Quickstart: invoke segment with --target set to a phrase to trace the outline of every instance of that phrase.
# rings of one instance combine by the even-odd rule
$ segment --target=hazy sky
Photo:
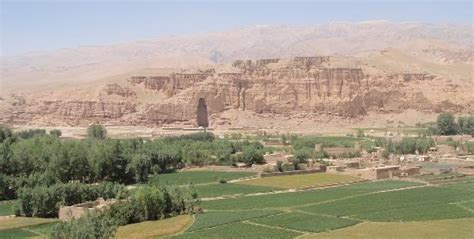
[[[49,50],[65,47],[75,47],[83,45],[96,45],[154,38],[166,35],[185,33],[227,30],[236,27],[267,24],[312,25],[333,21],[359,21],[379,19],[394,21],[443,22],[473,25],[473,1],[330,1],[305,1],[301,2],[289,1],[180,1],[176,2],[156,1],[115,1],[109,0],[97,1],[24,1],[18,0],[12,1],[0,0],[1,16],[1,55],[13,55],[33,51]]]

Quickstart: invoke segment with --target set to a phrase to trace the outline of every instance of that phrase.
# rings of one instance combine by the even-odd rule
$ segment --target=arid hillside
[[[15,124],[76,126],[99,122],[115,125],[135,125],[150,126],[179,125],[196,126],[197,106],[200,99],[204,99],[208,109],[210,127],[274,127],[307,129],[317,124],[336,121],[354,125],[361,121],[368,125],[389,120],[399,120],[409,124],[428,121],[438,112],[447,111],[462,114],[474,114],[473,43],[473,29],[469,26],[444,25],[376,21],[356,23],[331,23],[312,27],[264,26],[237,29],[229,32],[198,34],[109,46],[82,47],[6,58],[2,59],[2,74],[0,106],[0,122]]]

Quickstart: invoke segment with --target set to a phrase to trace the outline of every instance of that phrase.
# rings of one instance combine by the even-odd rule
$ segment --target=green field
[[[7,201],[0,201],[0,216],[5,216],[12,215],[16,214],[14,212],[13,206],[15,202],[14,200],[11,200]]]
[[[192,183],[193,185],[200,184],[217,183],[221,180],[227,180],[225,181],[233,180],[241,178],[255,176],[257,173],[249,172],[231,172],[209,171],[186,171],[182,172],[179,172],[163,174],[152,176],[149,180],[149,184],[156,185],[183,185]]]
[[[198,193],[199,197],[204,198],[211,197],[215,197],[227,195],[246,194],[258,193],[263,192],[268,192],[276,190],[282,190],[278,188],[260,186],[246,185],[234,183],[223,183],[221,184],[199,185],[195,187]]]
[[[142,238],[154,238],[163,236],[167,236],[175,234],[183,230],[191,224],[193,220],[190,215],[181,215],[173,217],[154,221],[148,221],[121,226],[118,229],[115,238],[119,239]]]
[[[356,142],[360,142],[363,144],[370,144],[371,141],[366,139],[354,137],[344,136],[304,136],[294,140],[293,144],[296,148],[303,147],[309,147],[314,148],[314,144],[322,144],[323,147],[345,147],[350,148],[355,146]]]
[[[276,239],[293,238],[302,234],[301,233],[275,228],[269,228],[250,224],[246,223],[234,223],[212,228],[206,230],[202,230],[189,233],[182,234],[172,238],[213,238],[220,239],[224,238],[229,239],[236,239],[247,238],[251,239],[260,238],[274,238]]]
[[[474,218],[467,218],[463,219],[455,219],[417,222],[399,223],[376,223],[370,222],[358,224],[354,226],[322,233],[305,235],[301,238],[308,239],[381,239],[398,239],[405,238],[428,239],[464,239],[473,238],[474,232]]]
[[[448,203],[472,199],[474,196],[472,192],[455,188],[424,187],[419,188],[381,193],[368,195],[359,196],[355,198],[346,199],[315,205],[300,208],[301,210],[308,211],[313,213],[326,214],[337,216],[352,215],[361,215],[361,218],[370,219],[375,221],[410,220],[423,220],[427,217],[435,219],[467,217],[474,216],[473,214],[464,210],[456,210],[460,207],[449,205]],[[434,218],[433,212],[441,218]],[[433,210],[425,210],[428,208],[433,208]],[[409,213],[410,210],[416,213]],[[447,210],[442,208],[450,208]]]
[[[16,218],[12,218],[4,219],[0,220],[0,238],[18,238],[39,237],[43,237],[47,238],[50,234],[52,230],[56,223],[56,220],[52,219],[32,218],[18,217]]]
[[[335,238],[352,238],[349,234],[340,233],[348,237],[338,237],[337,232],[371,226],[366,230],[373,231],[377,229],[372,224],[379,223],[388,228],[393,227],[397,230],[401,230],[396,222],[421,223],[426,221],[450,219],[463,221],[474,218],[473,204],[474,196],[472,189],[473,181],[463,182],[436,187],[405,181],[392,181],[364,182],[332,188],[318,189],[296,192],[290,192],[222,199],[201,202],[206,213],[196,215],[194,224],[177,238],[289,238],[297,236],[320,238],[331,238],[323,236],[334,234]],[[454,235],[466,235],[469,225],[464,223]],[[386,232],[381,232],[382,238],[390,238]],[[363,230],[354,238],[372,238],[370,237],[358,237],[359,234],[366,235]],[[425,229],[429,228],[431,224],[419,224]]]
[[[292,175],[273,177],[269,177],[253,179],[240,182],[238,184],[274,187],[289,188],[312,187],[318,187],[328,185],[358,181],[364,180],[362,178],[347,175],[343,175],[324,173],[315,173],[313,174],[308,174]]]
[[[460,205],[463,207],[468,208],[474,211],[474,200],[470,201],[458,203]]]
[[[260,224],[272,226],[276,226],[290,229],[294,230],[310,232],[319,232],[337,229],[354,225],[360,222],[359,221],[351,219],[338,218],[334,217],[318,215],[313,215],[301,212],[290,212],[284,214],[250,220],[253,222]]]
[[[202,202],[202,206],[207,209],[222,210],[235,210],[250,209],[273,208],[279,208],[292,207],[338,199],[377,191],[386,190],[421,185],[418,183],[402,181],[380,181],[376,182],[360,183],[332,188],[311,190],[291,193],[284,193],[256,196],[250,196],[220,200],[206,201]]]
[[[187,230],[188,232],[195,231],[218,226],[246,220],[254,218],[257,218],[281,213],[283,211],[271,210],[253,210],[251,211],[213,211],[200,214],[196,215],[196,222]]]

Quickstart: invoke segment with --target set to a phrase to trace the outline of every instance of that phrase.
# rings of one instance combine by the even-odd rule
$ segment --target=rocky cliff
[[[0,116],[0,121],[10,123],[25,123],[56,124],[63,121],[71,125],[81,125],[93,122],[105,122],[122,125],[159,125],[182,122],[195,126],[198,115],[198,102],[207,106],[207,113],[218,119],[220,114],[230,110],[260,114],[269,114],[285,116],[298,115],[331,115],[336,117],[353,118],[366,115],[371,112],[386,113],[396,113],[411,109],[424,112],[434,112],[449,111],[456,113],[474,113],[474,96],[470,92],[474,92],[472,81],[461,83],[425,72],[412,72],[388,73],[381,70],[376,71],[365,64],[352,64],[341,66],[330,56],[316,56],[285,59],[237,60],[227,67],[208,67],[187,72],[180,70],[166,74],[156,75],[133,75],[102,86],[94,85],[94,90],[85,89],[91,96],[86,96],[78,91],[72,91],[55,100],[46,94],[42,96],[11,95],[0,100],[0,105],[3,112]],[[211,126],[227,123],[225,121],[210,122]],[[201,113],[200,122],[206,122]]]

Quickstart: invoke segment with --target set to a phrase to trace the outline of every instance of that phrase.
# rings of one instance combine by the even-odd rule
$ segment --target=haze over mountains
[[[446,110],[456,113],[474,113],[473,52],[474,30],[471,26],[418,23],[398,23],[383,21],[354,22],[337,22],[305,27],[285,26],[257,26],[240,28],[224,32],[200,33],[102,46],[88,46],[2,58],[2,97],[0,107],[6,113],[0,120],[12,123],[24,122],[51,125],[67,122],[71,125],[78,125],[93,121],[114,122],[121,124],[157,125],[193,121],[198,98],[206,98],[214,124],[227,125],[246,122],[235,115],[250,113],[258,119],[269,113],[273,118],[301,113],[304,119],[319,118],[323,115],[353,117],[392,113],[401,114],[407,110],[428,114]],[[247,59],[255,61],[235,63],[237,59]],[[426,116],[413,117],[413,123]],[[259,61],[255,59],[275,59]],[[273,77],[278,73],[278,81]]]
[[[445,24],[403,23],[396,23],[384,21],[369,21],[356,23],[344,22],[327,23],[316,26],[301,27],[279,26],[259,26],[239,28],[225,32],[201,33],[160,38],[156,40],[147,40],[121,44],[100,46],[87,46],[57,50],[52,52],[34,53],[2,58],[2,79],[4,87],[43,82],[74,82],[78,80],[93,80],[142,68],[158,68],[183,67],[219,63],[229,63],[237,59],[284,58],[299,56],[315,56],[320,55],[343,56],[363,56],[388,48],[396,48],[407,54],[438,63],[472,63],[473,27]]]

